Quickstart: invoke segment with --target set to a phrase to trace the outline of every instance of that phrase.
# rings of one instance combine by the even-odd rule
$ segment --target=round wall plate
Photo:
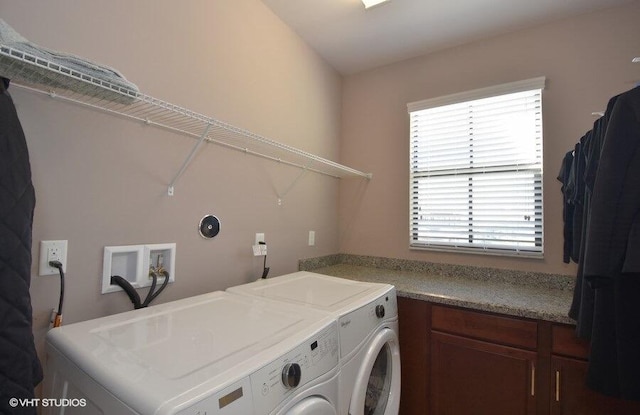
[[[199,226],[199,232],[202,237],[206,239],[210,239],[216,236],[220,231],[220,221],[216,216],[212,215],[207,215],[201,219]]]

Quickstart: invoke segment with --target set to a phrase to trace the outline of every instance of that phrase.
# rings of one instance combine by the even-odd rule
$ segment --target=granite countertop
[[[573,292],[572,285],[561,277],[555,279],[531,278],[525,281],[506,278],[480,277],[476,275],[455,276],[435,271],[391,269],[370,266],[356,265],[352,263],[340,263],[307,270],[318,273],[361,281],[387,283],[395,286],[398,296],[428,301],[434,303],[457,306],[508,315],[568,324],[576,324],[567,314],[571,303]]]

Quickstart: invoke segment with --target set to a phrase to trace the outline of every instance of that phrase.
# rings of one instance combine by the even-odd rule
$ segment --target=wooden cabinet
[[[585,384],[588,354],[588,344],[576,338],[571,326],[538,321],[433,304],[418,300],[400,297],[398,301],[402,379],[400,415],[465,415],[469,414],[512,415],[640,415],[640,402],[625,401],[605,396],[588,389]]]
[[[398,301],[399,327],[399,337],[401,360],[401,377],[400,414],[414,414],[429,415],[429,366],[429,349],[428,342],[431,323],[430,312],[431,308],[428,302],[400,297]]]
[[[554,325],[552,329],[552,349],[551,368],[552,384],[550,414],[555,415],[634,415],[640,414],[640,402],[625,401],[609,397],[593,391],[586,387],[585,383],[588,365],[588,343],[580,340],[575,337],[572,326]]]
[[[519,349],[432,331],[431,342],[431,406],[433,414],[467,415],[472,414],[513,415],[534,415],[536,407],[535,394],[535,377],[536,353]]]
[[[514,415],[535,415],[536,405],[537,326],[534,322],[433,305],[432,310],[431,353],[431,408],[433,414],[465,415],[470,414]]]

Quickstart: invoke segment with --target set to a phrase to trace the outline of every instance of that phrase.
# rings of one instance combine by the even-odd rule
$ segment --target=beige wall
[[[343,87],[343,121],[341,143],[341,161],[355,168],[373,172],[373,179],[367,186],[354,182],[342,182],[340,197],[340,249],[345,253],[380,256],[567,274],[575,274],[575,266],[562,264],[562,211],[560,186],[556,179],[564,155],[591,126],[595,118],[590,113],[604,110],[610,97],[633,87],[640,78],[640,64],[632,64],[630,59],[640,55],[640,2],[628,6],[586,15],[420,57],[344,78]],[[518,259],[489,256],[436,253],[409,249],[408,124],[406,103],[538,76],[547,76],[547,86],[543,94],[544,150],[544,219],[545,255],[543,260]]]
[[[133,308],[123,292],[100,295],[103,247],[113,245],[177,242],[176,279],[155,301],[163,302],[229,287],[261,276],[262,258],[253,258],[251,247],[256,232],[266,233],[272,275],[296,271],[298,259],[336,253],[338,249],[337,209],[339,180],[307,172],[277,206],[277,194],[286,191],[301,171],[211,144],[205,145],[176,186],[174,197],[166,196],[167,186],[197,141],[17,89],[11,89],[28,142],[37,200],[33,232],[32,300],[37,348],[41,350],[51,310],[58,305],[58,277],[36,277],[40,240],[68,239],[69,245],[64,316],[66,324]],[[43,46],[80,55],[117,68],[146,93],[330,159],[338,157],[341,101],[341,78],[268,9],[260,0],[191,0],[187,2],[168,0],[55,1],[41,0],[18,1],[0,0],[0,16],[26,38]],[[197,225],[205,214],[214,214],[221,219],[222,231],[215,239],[205,240],[197,233]],[[316,247],[307,247],[308,230],[316,230]]]
[[[629,63],[640,51],[640,4],[608,10],[452,49],[342,79],[258,0],[189,1],[151,0],[95,2],[72,0],[0,1],[0,15],[22,35],[44,46],[73,53],[116,67],[140,87],[143,92],[320,155],[375,174],[373,180],[337,180],[307,172],[278,207],[277,194],[286,190],[299,174],[297,170],[207,144],[177,184],[175,197],[166,197],[166,187],[193,146],[194,140],[15,89],[11,89],[27,137],[37,198],[33,235],[33,256],[37,260],[39,240],[65,239],[69,241],[65,319],[67,324],[132,308],[124,293],[99,294],[104,245],[177,242],[176,281],[157,299],[158,303],[220,289],[256,278],[261,272],[262,259],[250,255],[255,232],[266,232],[272,275],[295,271],[298,259],[340,252],[574,274],[574,267],[561,264],[561,210],[559,186],[555,179],[563,155],[593,123],[592,111],[603,110],[609,97],[632,87],[640,77],[640,66]],[[467,255],[438,254],[408,250],[408,102],[537,76],[548,77],[544,94],[545,172],[545,259],[541,261]],[[34,265],[31,291],[37,347],[41,350],[50,312],[57,305],[58,278],[38,276]],[[195,230],[200,219],[211,212],[222,220],[222,233],[213,240],[203,240]],[[316,247],[306,247],[308,230],[316,230]]]

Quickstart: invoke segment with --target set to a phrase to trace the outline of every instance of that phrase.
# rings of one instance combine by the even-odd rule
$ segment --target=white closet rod
[[[183,165],[170,183],[170,194],[174,184],[186,169],[202,141],[211,142],[249,154],[333,177],[360,177],[371,179],[371,175],[281,143],[269,139],[215,119],[141,93],[124,90],[109,83],[14,49],[0,45],[0,54],[3,60],[0,68],[13,74],[12,83],[27,90],[127,118],[136,120],[181,134],[191,136],[199,140]],[[67,85],[71,81],[83,88],[82,93],[54,87],[59,83]],[[114,96],[119,102],[112,101]],[[10,64],[6,66],[8,57]],[[106,92],[108,99],[104,98]]]

